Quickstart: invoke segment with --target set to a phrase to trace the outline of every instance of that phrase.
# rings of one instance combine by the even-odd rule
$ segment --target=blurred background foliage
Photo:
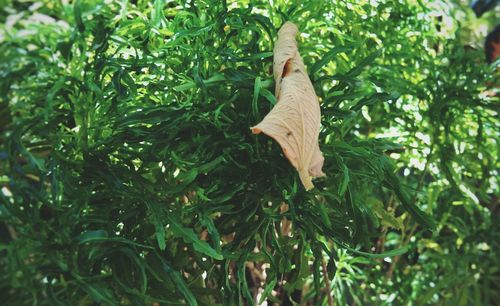
[[[419,0],[357,1],[198,1],[140,0],[24,1],[0,0],[0,293],[3,305],[250,305],[254,304],[313,305],[492,305],[499,301],[498,112],[498,62],[487,65],[482,48],[484,38],[499,19],[498,8],[476,18],[468,2]],[[271,72],[273,46],[278,28],[288,19],[300,26],[299,48],[320,100],[322,112],[320,146],[325,155],[325,177],[315,181],[316,189],[306,193],[278,145],[267,137],[251,135],[249,128],[259,122],[275,102]]]

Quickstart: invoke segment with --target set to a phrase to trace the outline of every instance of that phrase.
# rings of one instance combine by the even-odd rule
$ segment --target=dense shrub
[[[297,6],[287,1],[101,1],[62,1],[22,2],[2,0],[0,42],[0,182],[3,188],[0,197],[0,295],[5,305],[138,305],[291,303],[352,305],[491,304],[498,300],[499,257],[497,104],[498,66],[488,66],[478,46],[486,33],[475,30],[493,26],[494,12],[477,21],[464,4],[430,1],[309,1]],[[320,146],[325,155],[324,177],[315,181],[316,188],[307,193],[277,144],[267,137],[251,135],[249,127],[258,123],[276,102],[273,95],[272,52],[277,30],[288,19],[300,27],[299,47],[321,103],[322,119]]]

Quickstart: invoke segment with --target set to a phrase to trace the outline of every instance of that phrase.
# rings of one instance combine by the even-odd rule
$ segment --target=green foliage
[[[0,184],[0,295],[5,305],[181,305],[225,305],[292,302],[323,305],[331,294],[336,304],[412,305],[455,303],[459,305],[488,305],[498,301],[499,261],[497,104],[498,67],[486,66],[481,50],[464,47],[470,29],[463,25],[470,16],[465,5],[429,1],[310,1],[299,6],[285,1],[163,1],[44,1],[37,3],[5,1],[0,14]],[[320,146],[325,155],[324,178],[315,180],[316,189],[305,193],[296,174],[272,138],[252,135],[249,130],[273,107],[272,50],[278,28],[289,19],[300,27],[299,47],[321,103],[322,119]]]

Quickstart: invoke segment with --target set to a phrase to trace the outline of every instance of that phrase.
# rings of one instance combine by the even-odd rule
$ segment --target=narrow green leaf
[[[174,270],[160,255],[156,253],[156,256],[160,262],[163,269],[169,276],[173,281],[177,288],[187,301],[189,305],[193,306],[197,306],[198,304],[196,299],[192,292],[189,289],[184,279],[179,272]]]
[[[268,90],[265,88],[261,88],[260,91],[261,95],[265,97],[270,103],[273,107],[277,102],[276,97]]]
[[[261,120],[261,118],[258,109],[258,101],[259,95],[261,88],[261,79],[262,78],[258,77],[255,79],[253,96],[252,103],[252,109],[253,115],[256,120],[256,122],[260,122]]]
[[[193,229],[184,227],[178,222],[174,218],[172,215],[167,215],[168,222],[170,225],[170,229],[176,236],[181,238],[187,243],[192,244],[195,250],[215,259],[222,260],[223,258],[222,254],[221,254],[214,249],[205,241],[200,240],[196,234],[194,233]]]
[[[339,53],[343,52],[347,52],[351,50],[351,48],[349,47],[338,46],[331,49],[331,50],[324,54],[322,58],[318,61],[313,64],[310,70],[309,75],[312,76],[318,71],[331,61],[334,57],[336,55]]]
[[[342,179],[341,183],[338,188],[338,192],[340,197],[343,197],[347,189],[350,178],[349,177],[349,170],[345,164],[341,161],[340,160],[341,164],[342,174]]]
[[[215,86],[222,82],[224,82],[226,79],[224,75],[217,73],[208,79],[203,81],[204,86],[208,88],[209,87]],[[196,82],[192,81],[174,87],[173,89],[180,92],[183,91],[197,87]]]
[[[265,299],[266,299],[274,288],[277,282],[276,278],[275,280],[274,278],[271,282],[267,283],[267,284],[258,302],[259,305],[263,303]]]
[[[106,231],[102,230],[97,230],[93,231],[87,231],[74,239],[80,244],[98,242],[112,242],[121,243],[133,246],[149,249],[154,249],[151,246],[135,242],[122,237],[110,237]]]
[[[104,230],[96,230],[92,231],[89,231],[85,232],[77,238],[78,243],[82,244],[85,243],[98,240],[106,240],[108,237],[108,233]]]
[[[372,53],[365,58],[355,67],[349,71],[346,75],[346,77],[353,78],[357,77],[363,70],[366,66],[370,65],[374,60],[382,54],[383,50],[384,49],[378,49],[378,50]]]
[[[155,234],[157,241],[160,250],[164,250],[166,247],[166,243],[165,239],[166,239],[165,229],[164,225],[162,221],[162,215],[158,207],[156,205],[158,204],[148,201],[145,203],[150,211],[150,215],[152,223],[155,228]]]
[[[203,213],[200,220],[202,225],[205,226],[213,241],[214,249],[218,252],[216,253],[221,253],[221,249],[220,242],[221,240],[220,235],[212,219],[208,216],[204,214]]]

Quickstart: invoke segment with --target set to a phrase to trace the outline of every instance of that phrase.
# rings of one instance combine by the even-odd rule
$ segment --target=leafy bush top
[[[486,66],[480,50],[465,49],[461,23],[443,17],[468,11],[458,4],[414,1],[311,1],[297,6],[278,0],[272,5],[265,1],[93,1],[44,1],[35,3],[3,1],[0,68],[1,172],[0,217],[10,234],[1,234],[0,291],[7,304],[101,304],[105,305],[250,304],[261,301],[323,304],[331,294],[338,304],[422,304],[458,300],[462,305],[479,301],[488,304],[498,298],[492,284],[498,279],[498,216],[494,212],[498,201],[497,154],[497,98],[486,90],[495,87],[495,68]],[[296,173],[270,138],[252,135],[249,130],[275,105],[271,73],[273,41],[283,21],[293,20],[301,29],[300,49],[322,106],[320,145],[325,155],[325,177],[316,181],[314,191],[304,192]]]

